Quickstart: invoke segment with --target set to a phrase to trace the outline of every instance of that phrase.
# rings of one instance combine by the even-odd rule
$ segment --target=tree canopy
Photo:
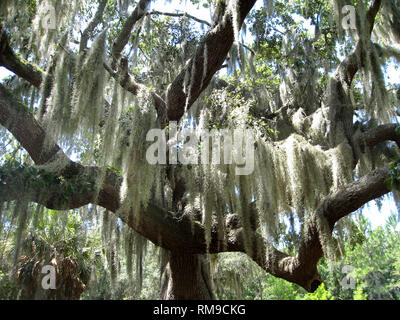
[[[294,284],[309,292],[308,298],[346,296],[339,292],[326,293],[327,284],[335,282],[324,271],[326,261],[333,263],[355,249],[354,241],[369,229],[351,215],[371,201],[391,197],[398,204],[400,179],[399,149],[400,133],[398,122],[400,87],[389,70],[397,70],[400,59],[400,2],[385,0],[318,0],[298,1],[190,0],[188,12],[161,9],[158,1],[72,0],[3,0],[0,5],[0,65],[13,73],[0,83],[0,232],[2,251],[1,262],[10,265],[6,269],[23,287],[21,297],[42,297],[62,299],[89,297],[116,297],[118,273],[125,272],[138,298],[143,287],[143,266],[147,252],[158,254],[160,267],[159,294],[164,299],[207,299],[230,296],[217,290],[228,278],[240,287],[240,269],[261,271]],[[57,291],[52,297],[39,290],[39,265],[57,265]],[[192,161],[189,165],[182,154],[189,133],[216,133],[220,143],[211,143],[198,139],[191,146]],[[93,278],[88,261],[103,270],[95,276],[110,284],[112,295],[93,285],[84,286]],[[151,140],[151,132],[161,132],[172,138],[157,150],[158,162],[149,162],[149,152],[156,141],[160,145],[162,137]],[[229,155],[223,145],[229,142],[226,132],[252,132],[243,139],[233,133],[233,140],[240,148]],[[379,231],[373,241],[386,237],[395,250],[396,227],[390,232]],[[244,254],[254,262],[235,260],[236,253]],[[223,155],[224,163],[213,161],[215,155]],[[181,1],[168,1],[171,9]],[[195,14],[210,11],[209,17]],[[79,246],[85,247],[85,252],[76,252]],[[361,288],[357,297],[365,297]],[[250,163],[251,171],[242,170]],[[390,258],[387,265],[397,264]]]

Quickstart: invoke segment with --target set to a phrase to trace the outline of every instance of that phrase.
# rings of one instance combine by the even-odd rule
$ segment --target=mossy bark
[[[183,254],[179,252],[174,252],[169,254],[169,261],[165,269],[161,289],[161,298],[167,300],[210,300],[215,299],[212,286],[212,282],[209,267],[209,263],[205,255],[193,255]]]

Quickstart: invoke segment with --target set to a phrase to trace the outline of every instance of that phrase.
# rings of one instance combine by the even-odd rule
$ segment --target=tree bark
[[[209,267],[209,263],[205,255],[197,255],[183,254],[179,252],[171,252],[169,255],[169,261],[164,272],[163,282],[161,288],[161,298],[165,300],[210,300],[215,299],[212,286],[212,282]]]

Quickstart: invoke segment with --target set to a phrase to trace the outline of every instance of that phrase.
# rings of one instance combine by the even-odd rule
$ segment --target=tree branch
[[[137,21],[139,21],[146,13],[146,11],[151,0],[140,0],[135,9],[127,19],[124,24],[121,31],[116,39],[113,44],[111,52],[113,57],[116,62],[120,57],[121,53],[128,42],[133,28]]]
[[[43,77],[43,71],[37,66],[25,60],[20,57],[14,52],[10,46],[8,37],[2,25],[0,23],[0,65],[6,68],[17,75],[23,78],[29,82],[36,87],[39,88]]]
[[[317,209],[313,219],[307,223],[305,232],[302,237],[298,252],[295,256],[290,256],[278,250],[254,232],[252,236],[253,240],[253,248],[251,256],[255,262],[272,275],[300,285],[309,292],[316,290],[321,282],[317,269],[317,263],[323,254],[318,227],[317,216],[326,217],[331,233],[336,222],[340,219],[358,209],[366,203],[383,195],[391,191],[386,186],[386,180],[389,175],[389,167],[384,167],[373,171],[359,180],[349,184],[342,190],[326,198]],[[245,237],[243,227],[230,232],[227,251],[237,251],[248,253],[245,249],[243,238]]]
[[[371,129],[365,132],[361,137],[360,143],[365,145],[369,147],[372,147],[382,142],[387,141],[394,141],[400,149],[400,135],[396,132],[400,125],[394,124],[384,124]]]
[[[168,89],[166,101],[167,103],[168,117],[170,121],[178,121],[187,109],[194,103],[201,93],[209,84],[213,76],[221,67],[234,41],[234,36],[232,14],[227,9],[223,17],[217,25],[209,30],[206,35],[197,48],[193,57],[189,60]],[[238,4],[239,10],[239,26],[241,26],[245,18],[255,3],[255,0],[246,1],[240,0]],[[185,79],[190,79],[190,85],[186,89]]]
[[[41,165],[33,170],[39,170],[44,175],[61,178],[65,183],[54,183],[50,185],[43,184],[40,177],[28,175],[30,168],[8,172],[7,177],[1,176],[1,185],[0,202],[18,199],[23,193],[26,200],[42,204],[50,209],[63,210],[77,208],[90,203],[97,204],[115,213],[132,228],[156,244],[169,250],[179,249],[183,245],[188,245],[188,251],[205,252],[206,248],[204,240],[204,227],[199,224],[193,226],[189,218],[179,219],[175,218],[173,214],[150,204],[135,218],[131,212],[120,212],[120,187],[122,183],[122,178],[112,170],[88,166],[86,167],[69,159],[51,137],[46,137],[45,131],[28,110],[9,93],[5,87],[0,84],[0,124],[7,128],[28,152],[36,164]],[[79,184],[83,182],[95,182],[95,189],[80,191]],[[69,196],[65,198],[66,190],[69,190]],[[34,187],[38,185],[42,186],[38,189]]]
[[[344,189],[325,199],[321,205],[319,210],[321,210],[328,221],[332,230],[334,225],[338,220],[360,208],[360,207],[372,200],[380,197],[390,192],[386,183],[386,181],[389,177],[389,166],[384,166],[386,167],[376,169],[359,180],[355,182],[348,184]]]
[[[384,19],[389,22],[389,23],[391,30],[392,35],[395,42],[400,43],[400,12],[398,8],[395,3],[396,2],[391,2],[387,1],[383,3],[386,7],[386,13],[388,14],[383,15]]]
[[[204,24],[210,27],[211,27],[211,23],[205,20],[203,20],[191,15],[186,12],[180,12],[182,13],[176,12],[177,13],[163,12],[154,10],[152,11],[147,13],[146,15],[161,15],[173,17],[186,17],[202,24]]]
[[[87,43],[91,34],[92,34],[97,25],[101,23],[104,11],[108,0],[99,0],[99,5],[97,10],[92,20],[87,27],[83,32],[81,37],[80,46],[79,52],[82,52],[87,49]]]
[[[336,77],[338,81],[339,80],[344,81],[347,85],[349,89],[353,79],[355,75],[359,69],[362,66],[363,60],[364,51],[361,38],[357,43],[356,47],[340,64],[332,77]],[[375,23],[375,19],[378,12],[381,6],[382,0],[374,0],[372,4],[367,13],[367,18],[369,34],[371,35]]]
[[[146,15],[161,15],[175,17],[186,17],[195,21],[199,23],[204,24],[210,27],[213,25],[209,22],[205,20],[200,19],[185,12],[177,13],[179,12],[174,13],[166,12],[162,12],[153,10],[153,11],[147,13]],[[239,44],[243,47],[248,50],[253,54],[255,54],[255,52],[249,47],[243,43],[240,42]]]
[[[146,86],[136,82],[133,77],[129,74],[128,70],[127,65],[124,66],[120,68],[119,72],[113,71],[111,67],[106,63],[104,63],[104,67],[113,78],[125,89],[130,92],[134,95],[137,95],[140,90],[144,90],[150,92],[153,98],[155,108],[157,112],[158,118],[160,121],[161,128],[163,128],[167,125],[168,121],[167,116],[166,105],[163,99],[159,95],[152,91]],[[127,64],[127,60],[122,59],[121,61],[126,61]]]
[[[44,164],[54,157],[58,153],[62,150],[55,144],[51,147],[45,148],[46,133],[34,117],[21,102],[15,99],[12,95],[4,86],[0,84],[0,124],[7,128],[21,144],[30,155],[34,162],[39,165]]]

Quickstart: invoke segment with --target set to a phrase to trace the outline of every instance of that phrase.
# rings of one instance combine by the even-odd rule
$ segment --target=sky
[[[156,3],[152,3],[151,9],[154,10],[169,12],[173,12],[177,11],[182,12],[184,11],[203,20],[211,21],[210,9],[198,5],[194,5],[189,1],[173,1],[173,3],[166,1],[156,1]],[[375,228],[378,226],[384,225],[386,220],[392,212],[397,212],[397,209],[393,200],[389,197],[382,202],[381,211],[373,200],[363,209],[363,213],[371,222],[372,227]],[[400,70],[396,70],[394,62],[388,65],[387,74],[387,79],[388,83],[400,83]],[[12,74],[6,69],[0,66],[0,80]],[[252,41],[250,33],[248,33],[244,41],[247,45]],[[263,5],[263,1],[258,0],[255,7],[259,7]]]
[[[363,215],[368,218],[371,223],[372,228],[375,229],[376,227],[385,225],[386,221],[391,214],[398,212],[394,201],[391,196],[390,199],[385,199],[382,203],[382,208],[379,210],[378,206],[376,205],[375,201],[372,201],[367,204],[363,210]],[[397,230],[400,231],[400,222],[397,227]]]

